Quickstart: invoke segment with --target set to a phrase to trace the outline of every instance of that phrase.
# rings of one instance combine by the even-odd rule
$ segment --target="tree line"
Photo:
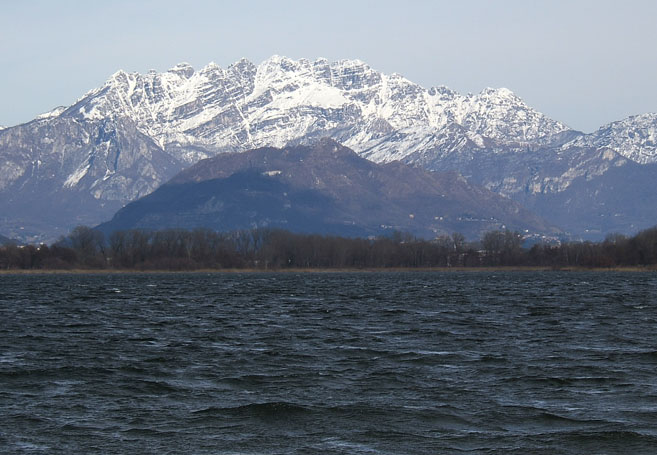
[[[99,231],[80,225],[66,237],[51,245],[5,245],[0,248],[0,269],[84,269],[153,270],[245,269],[276,270],[290,268],[327,269],[485,267],[508,266],[528,266],[552,268],[575,267],[612,267],[657,265],[657,226],[630,237],[614,234],[599,242],[566,242],[558,244],[539,243],[527,248],[523,246],[524,238],[518,231],[489,231],[479,241],[467,242],[462,234],[456,233],[429,240],[420,239],[397,231],[389,236],[369,239],[298,233],[272,229],[259,229],[220,233],[206,229],[149,231],[137,230],[117,231],[106,237]]]

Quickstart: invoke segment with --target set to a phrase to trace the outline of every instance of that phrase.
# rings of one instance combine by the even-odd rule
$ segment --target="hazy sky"
[[[231,2],[191,0],[44,1],[24,0],[0,2],[0,125],[9,126],[24,122],[58,105],[70,105],[85,92],[100,85],[117,70],[145,72],[152,68],[162,72],[184,60],[198,69],[213,61],[224,67],[244,56],[256,64],[274,54],[295,58],[361,59],[379,71],[400,74],[424,86],[445,85],[462,93],[477,92],[487,86],[509,88],[536,109],[579,130],[591,132],[603,124],[635,114],[657,112],[657,0],[592,1],[529,0],[371,1],[249,1]]]

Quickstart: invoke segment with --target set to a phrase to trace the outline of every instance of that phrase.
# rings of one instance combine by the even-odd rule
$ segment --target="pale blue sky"
[[[116,70],[145,72],[151,69],[163,71],[185,60],[198,69],[212,61],[224,67],[244,56],[256,64],[276,53],[293,58],[359,58],[384,73],[396,72],[424,86],[445,85],[462,93],[477,92],[488,86],[509,88],[536,109],[579,130],[591,132],[603,124],[635,114],[657,111],[657,1],[547,0],[357,1],[255,1],[227,2],[194,0],[92,1],[0,0],[0,125],[10,126],[26,121],[58,105],[69,105],[87,91],[102,84]]]

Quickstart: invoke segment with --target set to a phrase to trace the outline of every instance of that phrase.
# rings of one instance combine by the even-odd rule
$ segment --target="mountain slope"
[[[611,149],[630,160],[640,164],[657,163],[657,113],[648,113],[650,114],[637,115],[605,125],[592,134],[582,136],[564,145],[566,149],[573,146],[603,148]]]
[[[642,165],[628,160],[624,165],[611,166],[602,174],[589,178],[582,176],[576,179],[564,191],[543,194],[539,197],[528,197],[525,205],[536,213],[546,217],[558,225],[584,239],[598,240],[611,233],[634,233],[653,227],[657,222],[657,194],[654,190],[654,183],[657,179],[657,163]]]
[[[0,132],[0,148],[2,155],[0,174],[0,213],[4,214],[0,219],[0,227],[12,236],[31,241],[48,240],[67,233],[76,225],[97,223],[129,201],[151,192],[164,180],[171,177],[182,168],[182,164],[167,154],[150,138],[139,131],[129,119],[105,120],[94,122],[79,122],[69,116],[41,119]]]
[[[397,163],[379,165],[360,157],[354,152],[326,138],[311,146],[293,146],[282,149],[264,148],[242,153],[224,154],[201,162],[182,172],[153,193],[121,209],[110,222],[102,224],[99,228],[106,232],[137,228],[158,229],[167,227],[191,229],[201,227],[224,230],[270,227],[284,228],[292,231],[328,233],[343,235],[379,235],[396,230],[407,231],[426,238],[458,231],[474,239],[490,229],[519,229],[552,234],[559,231],[513,202],[484,189],[471,185],[456,174],[437,174]]]
[[[587,145],[581,136],[560,146],[542,146],[525,153],[494,148],[495,153],[477,153],[469,150],[462,154],[439,158],[430,153],[419,153],[407,157],[406,161],[429,169],[443,172],[457,169],[470,181],[517,201],[529,210],[559,226],[571,237],[598,240],[611,233],[618,232],[630,234],[657,224],[656,200],[651,195],[652,182],[657,180],[657,163],[638,164],[612,148]]]

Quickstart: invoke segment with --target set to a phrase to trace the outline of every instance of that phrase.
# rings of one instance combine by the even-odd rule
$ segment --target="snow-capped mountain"
[[[0,212],[11,214],[0,218],[0,233],[27,238],[63,233],[77,224],[94,224],[109,218],[119,206],[150,193],[182,169],[200,160],[224,152],[239,152],[264,146],[282,146],[309,143],[328,136],[376,163],[400,160],[434,170],[455,170],[495,191],[520,200],[525,195],[563,191],[579,177],[601,175],[612,160],[594,158],[596,150],[608,149],[627,160],[645,164],[656,160],[654,114],[620,121],[589,135],[583,135],[531,108],[509,90],[487,88],[477,94],[462,95],[442,86],[426,89],[397,74],[385,75],[358,60],[295,60],[276,55],[256,66],[244,58],[224,69],[212,63],[197,71],[184,62],[163,73],[153,71],[143,74],[118,71],[101,87],[91,90],[71,106],[57,108],[25,124],[0,130]],[[513,163],[534,163],[529,172]]]
[[[608,124],[591,134],[580,137],[564,145],[564,149],[571,146],[604,148],[609,148],[632,161],[642,164],[657,163],[657,112],[634,116]]]
[[[68,110],[56,113],[88,120],[128,117],[145,133],[164,148],[170,145],[204,147],[209,155],[221,151],[241,151],[261,146],[280,146],[311,136],[333,136],[376,161],[388,161],[401,158],[427,145],[425,138],[455,124],[461,126],[463,138],[482,144],[486,138],[507,142],[534,143],[568,129],[565,125],[550,119],[530,108],[509,90],[488,88],[476,95],[461,95],[445,87],[426,89],[396,74],[381,74],[359,60],[347,60],[331,63],[324,59],[295,61],[284,57],[275,56],[257,66],[244,59],[224,69],[212,63],[198,71],[186,64],[180,64],[165,73],[130,74],[120,71],[114,74],[103,87],[90,92]],[[395,154],[379,146],[396,135],[407,139],[397,143]],[[179,153],[175,158],[194,163],[200,154]]]

